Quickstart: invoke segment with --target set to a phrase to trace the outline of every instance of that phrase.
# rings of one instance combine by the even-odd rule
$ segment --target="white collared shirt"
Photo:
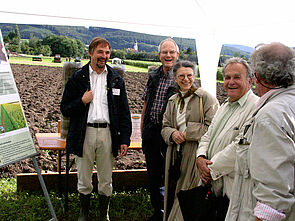
[[[107,76],[108,72],[106,66],[105,69],[101,74],[97,74],[97,72],[92,69],[90,65],[89,66],[89,73],[91,90],[93,91],[93,99],[90,105],[88,114],[88,118],[87,122],[90,123],[110,123],[108,107],[107,94]]]

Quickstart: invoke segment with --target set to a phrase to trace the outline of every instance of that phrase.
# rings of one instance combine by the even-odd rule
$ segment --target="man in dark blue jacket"
[[[131,126],[131,120],[125,86],[124,82],[117,72],[107,65],[107,61],[109,60],[111,47],[108,41],[102,38],[96,37],[91,41],[88,52],[90,57],[90,62],[84,66],[70,77],[65,87],[61,103],[61,111],[63,115],[70,118],[69,130],[67,138],[66,147],[68,152],[76,155],[76,161],[78,172],[78,191],[80,194],[80,201],[81,205],[80,210],[79,220],[87,220],[89,211],[90,199],[90,195],[93,189],[92,182],[92,172],[95,161],[97,169],[100,214],[101,220],[109,220],[108,212],[110,197],[112,193],[112,172],[114,157],[118,156],[118,151],[120,148],[120,156],[126,155],[130,144]]]

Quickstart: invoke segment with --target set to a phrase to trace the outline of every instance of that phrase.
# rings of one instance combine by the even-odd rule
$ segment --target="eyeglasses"
[[[159,53],[166,55],[169,53],[170,55],[174,55],[178,52],[174,51],[162,51]]]
[[[177,74],[177,78],[180,80],[184,80],[186,76],[190,81],[194,76],[193,74],[186,74],[188,75],[183,74],[179,74],[178,76]]]
[[[266,88],[271,89],[279,89],[284,87],[282,86],[274,87],[270,87],[266,85],[263,83],[262,83],[261,79],[256,75],[258,75],[256,71],[254,74],[254,75],[259,84]]]

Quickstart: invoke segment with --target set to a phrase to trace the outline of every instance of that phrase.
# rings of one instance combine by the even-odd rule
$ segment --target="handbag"
[[[180,190],[177,194],[178,199],[180,207],[184,220],[185,221],[200,221],[215,220],[215,215],[214,204],[215,197],[211,190],[211,184],[207,184],[203,186],[199,186],[189,190]]]

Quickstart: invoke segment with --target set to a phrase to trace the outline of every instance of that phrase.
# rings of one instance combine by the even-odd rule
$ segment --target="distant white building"
[[[127,48],[126,51],[129,52],[127,51],[132,51],[136,53],[138,52],[138,46],[137,39],[133,47],[134,48]]]
[[[138,52],[138,46],[137,39],[134,45],[134,51],[137,52]]]

